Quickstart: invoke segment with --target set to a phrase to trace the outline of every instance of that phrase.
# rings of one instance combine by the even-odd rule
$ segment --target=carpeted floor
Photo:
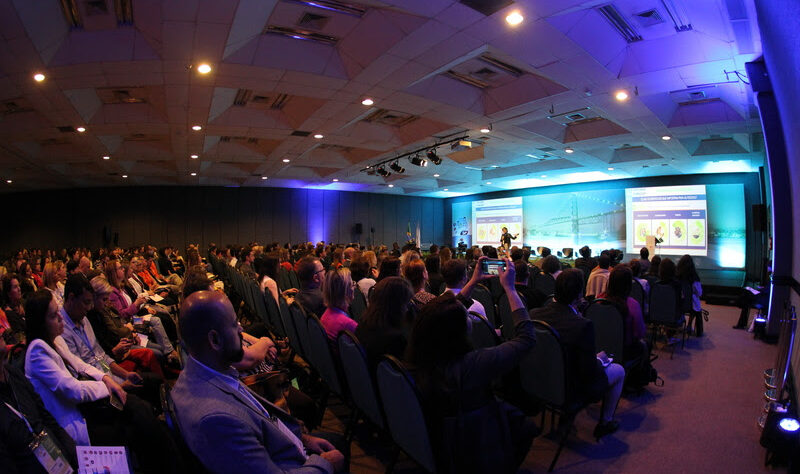
[[[764,451],[758,443],[760,432],[755,422],[763,405],[763,370],[774,362],[777,347],[753,339],[752,334],[731,328],[738,318],[738,308],[704,305],[711,313],[703,338],[689,338],[683,351],[678,347],[671,361],[668,351],[655,350],[659,357],[654,365],[666,382],[663,387],[650,386],[642,396],[623,397],[617,409],[617,418],[621,424],[620,430],[597,444],[591,436],[599,411],[599,404],[591,406],[576,417],[576,431],[570,437],[555,469],[558,473],[632,472],[655,473],[707,472],[720,473],[747,473],[770,472],[763,464]],[[351,472],[383,472],[391,452],[391,446],[359,430],[353,448]],[[558,445],[551,437],[543,436],[535,440],[521,472],[545,472]],[[323,429],[341,432],[345,411],[339,406],[326,413]],[[413,462],[402,456],[395,470],[402,473],[419,471]]]

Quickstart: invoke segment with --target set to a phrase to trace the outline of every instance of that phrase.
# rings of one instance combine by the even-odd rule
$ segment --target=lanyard
[[[34,434],[33,428],[32,427],[26,417],[20,412],[12,406],[6,402],[3,403],[15,414],[24,421],[29,431],[33,434]]]
[[[101,366],[104,372],[109,373],[111,369],[104,359],[96,354],[94,349],[90,342],[87,334],[85,330],[82,325],[75,324],[76,331],[82,338],[87,348],[90,353],[94,358]]]

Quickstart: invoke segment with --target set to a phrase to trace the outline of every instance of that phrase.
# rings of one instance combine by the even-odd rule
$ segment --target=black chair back
[[[317,371],[330,390],[340,396],[344,395],[343,387],[339,375],[336,361],[331,351],[331,344],[328,339],[326,332],[319,319],[314,315],[308,315],[307,320],[309,342],[310,348],[307,352],[311,364]]]
[[[554,294],[555,288],[555,280],[550,274],[544,273],[540,273],[535,276],[535,282],[534,287],[541,292],[546,295],[550,295]]]
[[[672,285],[663,283],[654,283],[650,289],[650,322],[654,324],[673,326],[679,325],[682,315],[676,290]]]
[[[624,323],[623,318],[618,309],[613,303],[603,299],[595,299],[584,312],[584,317],[592,321],[594,329],[595,339],[595,346],[598,351],[605,351],[608,356],[622,360],[624,344]]]
[[[477,349],[497,346],[500,341],[491,325],[477,313],[470,311],[471,328],[470,339],[474,348]]]
[[[357,286],[354,289],[354,297],[352,301],[348,310],[348,313],[353,320],[360,323],[361,321],[361,317],[367,308],[367,301],[365,296]]]
[[[310,355],[310,349],[311,343],[309,336],[307,317],[306,312],[298,302],[294,301],[291,305],[288,306],[289,314],[297,336],[297,347],[295,350],[307,361],[309,361]]]
[[[566,356],[560,342],[560,337],[556,331],[546,323],[541,321],[534,321],[534,328],[537,342],[534,348],[520,363],[521,385],[525,392],[548,405],[555,407],[562,407],[566,401],[566,389],[567,385],[566,370]]]
[[[639,303],[641,309],[644,317],[646,317],[645,312],[645,294],[644,289],[640,282],[635,278],[633,278],[630,296]]]
[[[496,310],[493,298],[489,289],[482,284],[478,284],[472,289],[471,298],[481,303],[484,307],[487,318],[492,325],[497,325]]]
[[[384,429],[384,421],[373,380],[370,374],[365,352],[355,335],[348,331],[343,331],[339,334],[338,341],[339,352],[342,363],[342,371],[350,391],[350,397],[357,408],[374,424],[380,428]]]

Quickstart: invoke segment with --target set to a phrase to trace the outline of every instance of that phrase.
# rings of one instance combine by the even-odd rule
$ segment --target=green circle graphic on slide
[[[636,237],[638,241],[645,241],[647,236],[649,233],[649,227],[648,223],[644,222],[640,222],[637,227],[636,233]]]
[[[685,223],[682,221],[674,221],[672,227],[672,236],[676,239],[685,239],[686,232]]]
[[[694,220],[690,221],[689,228],[689,241],[691,245],[702,245],[704,241],[705,231],[705,226],[703,220]]]

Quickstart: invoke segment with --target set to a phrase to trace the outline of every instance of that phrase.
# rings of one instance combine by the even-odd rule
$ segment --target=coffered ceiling
[[[414,0],[341,2],[330,0],[0,0],[0,190],[7,192],[52,188],[139,185],[270,186],[325,188],[441,197],[522,187],[657,175],[756,170],[763,162],[763,140],[743,64],[761,55],[752,0],[617,0],[613,2],[566,0]],[[436,146],[441,165],[414,166],[406,155],[465,135],[468,140]],[[406,172],[380,176],[375,165],[396,157]],[[505,19],[515,11],[525,19],[513,27]],[[616,100],[618,91],[627,92],[627,101]]]

